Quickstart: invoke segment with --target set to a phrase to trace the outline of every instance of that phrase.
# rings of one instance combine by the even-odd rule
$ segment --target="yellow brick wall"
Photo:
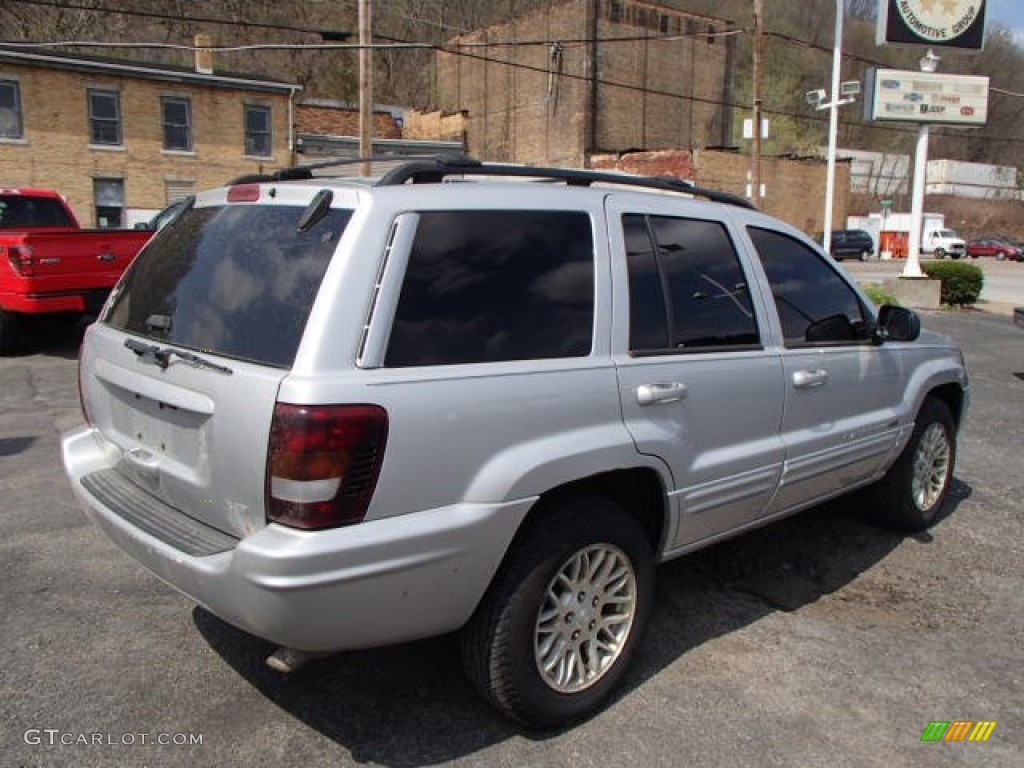
[[[0,141],[0,186],[32,186],[56,189],[67,197],[84,227],[95,226],[94,178],[123,178],[126,208],[161,209],[167,204],[165,183],[169,181],[192,182],[196,191],[221,185],[238,175],[276,170],[294,163],[289,149],[288,94],[237,90],[203,85],[65,71],[1,62],[0,77],[17,79],[20,87],[24,134],[24,141]],[[98,148],[89,144],[87,88],[119,91],[122,122],[122,147]],[[190,99],[193,152],[163,151],[161,96],[185,97]],[[273,152],[270,158],[251,158],[244,155],[243,103],[265,105],[271,107]]]

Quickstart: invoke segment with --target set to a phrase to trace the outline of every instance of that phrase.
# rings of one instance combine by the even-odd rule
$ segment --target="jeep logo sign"
[[[984,37],[986,0],[880,0],[877,44],[921,45],[938,48],[953,48],[977,51],[983,49]]]

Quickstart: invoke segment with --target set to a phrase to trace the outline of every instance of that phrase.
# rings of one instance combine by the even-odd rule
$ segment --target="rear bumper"
[[[307,651],[334,651],[385,645],[453,631],[468,620],[487,587],[516,530],[535,499],[493,504],[460,504],[361,523],[350,527],[312,532],[270,524],[240,539],[228,549],[206,556],[192,556],[129,521],[93,494],[81,481],[114,466],[112,452],[90,427],[81,427],[62,435],[62,458],[74,492],[88,516],[124,551],[149,571],[231,624],[280,645]]]
[[[0,293],[0,305],[7,311],[29,314],[41,314],[65,312],[72,312],[98,314],[110,292],[109,288],[92,290],[54,293]]]

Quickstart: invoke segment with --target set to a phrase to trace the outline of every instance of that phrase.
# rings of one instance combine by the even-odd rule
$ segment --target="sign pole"
[[[916,148],[912,195],[911,226],[908,249],[907,261],[901,276],[903,278],[922,278],[927,276],[922,272],[920,265],[920,251],[923,222],[923,212],[927,169],[928,147],[930,124],[924,123],[919,126]]]

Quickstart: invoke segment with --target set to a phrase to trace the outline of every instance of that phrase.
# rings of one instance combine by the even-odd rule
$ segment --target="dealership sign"
[[[989,77],[957,75],[886,69],[875,69],[868,72],[865,101],[865,119],[886,122],[905,122],[979,126],[987,123],[989,88]]]
[[[984,41],[986,0],[880,0],[878,17],[877,44],[923,45],[940,48],[953,48],[978,51],[982,49]]]

